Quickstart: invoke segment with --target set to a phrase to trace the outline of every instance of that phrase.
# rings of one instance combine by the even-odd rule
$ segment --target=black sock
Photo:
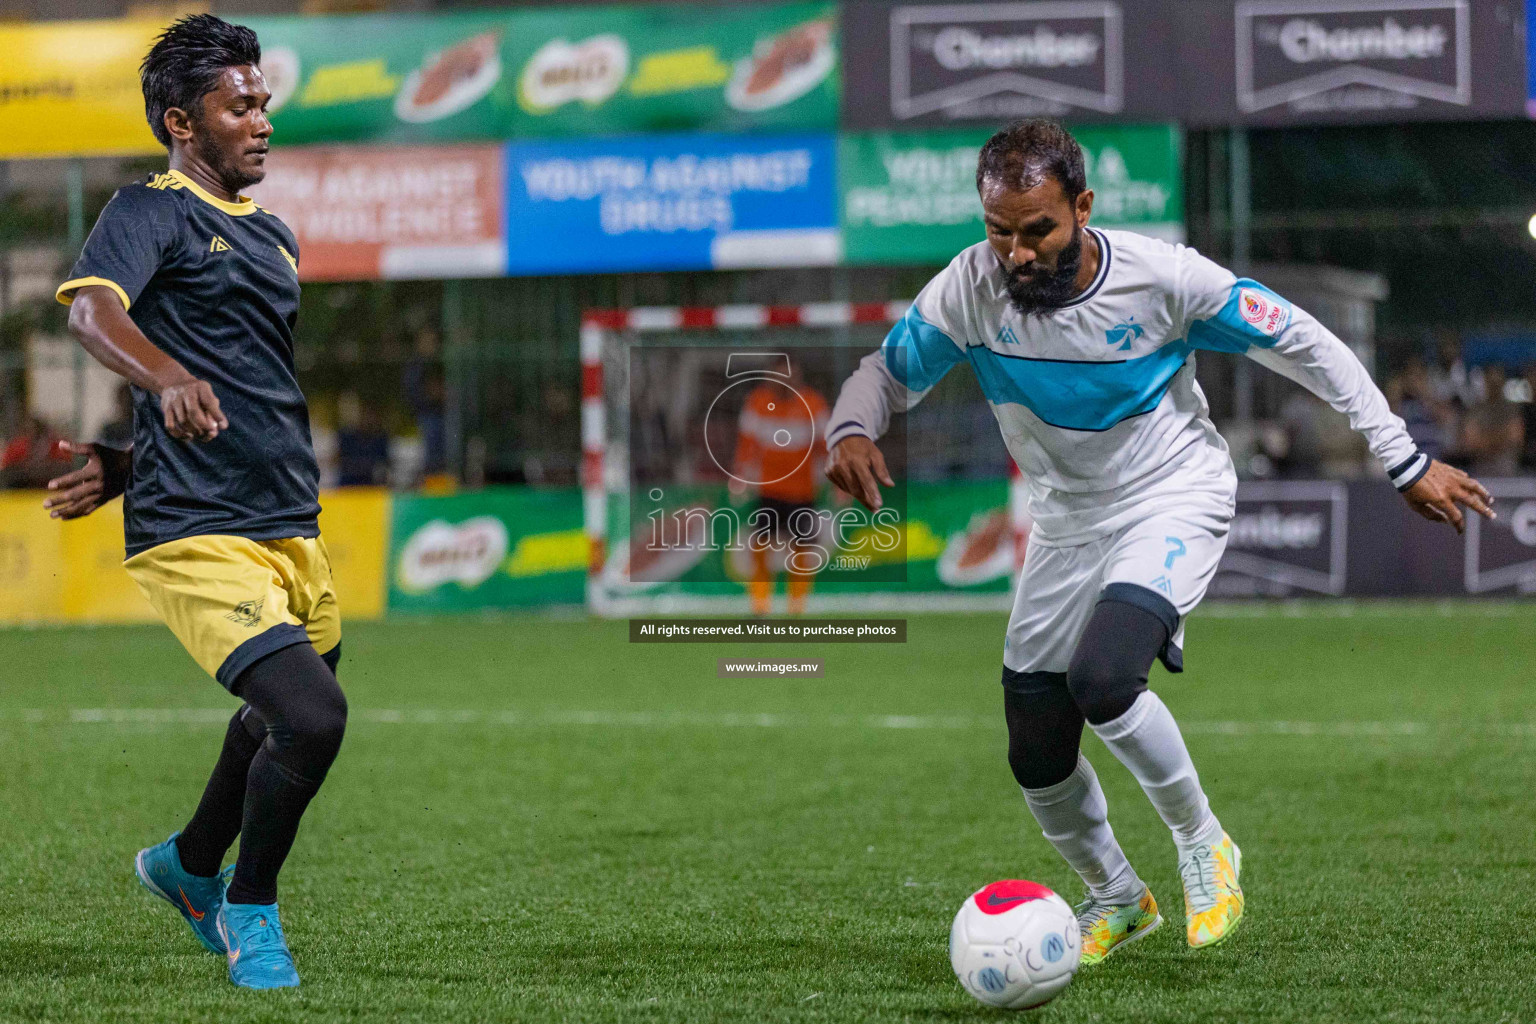
[[[293,844],[302,815],[323,780],[340,747],[346,720],[346,702],[332,671],[309,644],[298,644],[267,655],[244,672],[233,689],[256,710],[268,727],[268,737],[252,759],[246,781],[240,852],[226,898],[232,903],[265,904],[277,902],[277,876]]]
[[[195,813],[175,841],[183,868],[195,876],[212,877],[218,874],[224,856],[239,833],[243,817],[248,772],[266,731],[265,725],[249,706],[245,704],[230,720],[221,752]]]

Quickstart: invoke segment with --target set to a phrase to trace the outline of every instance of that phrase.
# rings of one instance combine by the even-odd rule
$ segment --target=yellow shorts
[[[340,643],[340,618],[333,587],[331,563],[322,539],[299,538],[259,541],[228,535],[204,535],[163,543],[129,558],[123,565],[152,605],[197,663],[227,688],[255,661],[282,648],[306,642],[325,655]]]

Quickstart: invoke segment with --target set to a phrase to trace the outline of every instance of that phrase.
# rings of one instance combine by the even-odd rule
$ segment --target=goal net
[[[875,514],[835,491],[823,476],[828,415],[843,382],[909,307],[903,303],[825,303],[796,306],[648,307],[587,312],[581,332],[584,520],[590,546],[587,604],[596,614],[746,613],[752,580],[773,579],[775,611],[783,610],[790,579],[808,581],[807,613],[1005,609],[1028,529],[1014,469],[985,400],[970,373],[953,372],[908,414],[897,414],[879,445],[895,481]]]

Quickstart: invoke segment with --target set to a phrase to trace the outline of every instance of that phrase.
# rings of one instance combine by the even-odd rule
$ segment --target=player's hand
[[[211,441],[218,436],[219,431],[228,427],[228,422],[221,411],[220,404],[208,382],[192,379],[185,382],[165,387],[159,395],[166,429],[171,436],[181,440]]]
[[[872,511],[879,509],[883,503],[878,484],[894,486],[882,454],[872,440],[861,435],[851,435],[841,441],[832,449],[826,476],[836,486],[851,495]]]
[[[1415,484],[1403,493],[1413,509],[1428,520],[1450,522],[1460,534],[1465,531],[1465,518],[1458,505],[1464,506],[1491,520],[1497,518],[1491,507],[1495,500],[1482,485],[1463,471],[1437,461],[1432,461],[1428,470]]]
[[[47,488],[50,493],[42,505],[54,519],[73,519],[87,515],[124,492],[131,463],[131,453],[97,445],[61,441],[58,448],[72,455],[83,456],[87,459],[84,467],[49,481]]]

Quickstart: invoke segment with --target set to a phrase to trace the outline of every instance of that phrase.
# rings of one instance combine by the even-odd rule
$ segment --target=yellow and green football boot
[[[1145,888],[1137,903],[1126,905],[1113,905],[1096,901],[1090,893],[1074,910],[1078,920],[1081,939],[1080,966],[1096,965],[1114,952],[1152,933],[1164,922],[1149,888]]]
[[[1221,943],[1236,931],[1244,912],[1244,895],[1239,883],[1241,851],[1224,831],[1219,842],[1198,847],[1180,862],[1179,869],[1184,884],[1187,922],[1187,941],[1192,948],[1205,948]]]

